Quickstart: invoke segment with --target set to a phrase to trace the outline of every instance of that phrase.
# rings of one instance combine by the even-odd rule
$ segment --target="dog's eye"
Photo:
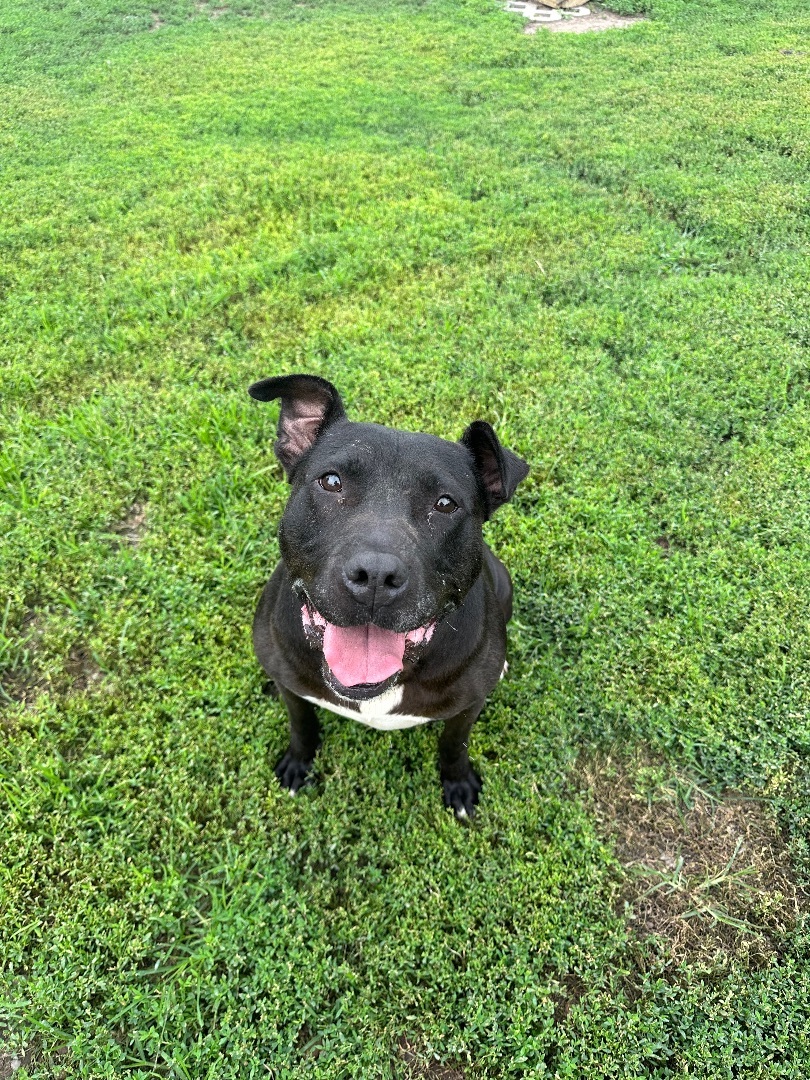
[[[318,484],[325,490],[334,493],[342,491],[342,483],[339,476],[335,473],[327,473],[319,479]]]
[[[442,495],[436,502],[433,509],[445,514],[452,514],[458,507],[455,501],[447,495]]]

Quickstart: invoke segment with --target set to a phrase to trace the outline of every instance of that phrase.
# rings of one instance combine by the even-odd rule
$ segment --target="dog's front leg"
[[[468,754],[468,745],[470,732],[483,707],[484,702],[479,702],[446,721],[439,742],[439,754],[440,772],[445,806],[453,809],[458,818],[473,817],[483,782],[471,765]]]
[[[287,750],[275,768],[275,774],[284,788],[294,795],[307,781],[320,740],[319,722],[314,708],[311,703],[279,685],[279,694],[286,706],[290,722],[290,743]]]

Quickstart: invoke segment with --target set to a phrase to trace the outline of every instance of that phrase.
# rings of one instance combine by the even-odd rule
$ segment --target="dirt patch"
[[[47,1075],[54,1080],[66,1080],[69,1071],[64,1067],[68,1064],[70,1057],[70,1052],[67,1046],[56,1047],[51,1054],[46,1054],[34,1047],[16,1053],[0,1052],[0,1080],[10,1080],[18,1074],[19,1070],[24,1068],[29,1072],[34,1069],[48,1069]]]
[[[44,680],[37,670],[36,655],[40,646],[41,628],[39,617],[32,608],[25,612],[18,632],[9,634],[7,607],[4,618],[0,618],[0,710],[6,703],[31,704],[44,687]]]
[[[98,664],[88,647],[82,644],[78,644],[71,647],[65,667],[66,672],[70,677],[74,689],[85,692],[101,681],[103,674]]]
[[[0,666],[0,715],[4,705],[11,704],[29,706],[53,685],[41,668],[39,657],[43,629],[41,615],[30,609],[25,615],[18,631],[12,637],[6,637],[6,625],[0,619],[0,660],[4,661]],[[56,685],[60,691],[74,690],[85,692],[100,684],[105,676],[88,646],[82,642],[78,642],[70,648],[63,667],[68,680],[58,679]]]
[[[718,795],[681,776],[667,776],[663,765],[642,759],[629,762],[610,755],[593,757],[579,765],[579,778],[587,787],[601,833],[612,841],[625,873],[618,904],[639,936],[655,935],[665,940],[675,958],[712,963],[727,954],[761,963],[778,950],[780,938],[791,929],[809,900],[797,885],[783,837],[763,802],[729,792]]]
[[[537,22],[531,21],[524,29],[524,33],[533,34],[542,29],[553,32],[574,33],[592,32],[616,29],[623,29],[647,20],[641,15],[622,15],[605,10],[591,10],[589,14],[579,17],[568,15],[562,10],[560,20],[547,22]]]
[[[119,536],[123,541],[133,546],[137,546],[141,541],[146,530],[147,507],[142,502],[133,503],[124,519],[112,526],[112,532]]]
[[[203,14],[214,19],[218,18],[228,13],[230,9],[226,6],[213,6],[204,2],[198,2],[195,6],[198,13]]]
[[[425,1050],[420,1050],[417,1044],[406,1037],[402,1037],[397,1044],[398,1069],[394,1071],[398,1080],[465,1080],[465,1074],[459,1065],[444,1065],[434,1060],[426,1060]]]
[[[576,1004],[584,995],[586,991],[586,986],[580,977],[575,973],[567,973],[562,978],[559,991],[553,995],[552,999],[554,1006],[554,1021],[557,1026],[565,1022],[572,1006]]]
[[[17,1057],[16,1054],[0,1054],[0,1080],[9,1080],[9,1077],[13,1077],[15,1073],[18,1069],[23,1067],[22,1057]]]
[[[165,20],[162,19],[159,12],[153,11],[151,14],[151,18],[150,31],[155,31],[160,29],[166,25]]]
[[[25,1064],[24,1059],[24,1055],[13,1055],[0,1053],[0,1080],[7,1080],[11,1077]]]
[[[505,6],[506,10],[523,16],[527,21],[523,33],[532,34],[543,28],[553,32],[563,32],[578,33],[625,28],[646,20],[640,15],[621,15],[603,8],[594,7],[585,0],[507,0]]]
[[[655,538],[654,542],[661,552],[662,557],[667,558],[674,554],[681,553],[694,553],[690,546],[680,539],[673,536],[667,533],[663,533]]]

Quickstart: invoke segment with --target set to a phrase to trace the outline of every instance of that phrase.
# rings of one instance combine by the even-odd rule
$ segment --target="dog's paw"
[[[275,767],[275,774],[283,788],[287,789],[290,795],[295,795],[301,787],[311,783],[311,777],[312,761],[305,761],[295,756],[288,750]]]
[[[457,818],[462,820],[472,818],[475,813],[475,808],[479,800],[479,795],[483,785],[481,779],[471,767],[466,776],[459,780],[442,779],[443,794],[445,807],[453,809]]]

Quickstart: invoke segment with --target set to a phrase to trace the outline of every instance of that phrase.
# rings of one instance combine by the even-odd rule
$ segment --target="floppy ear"
[[[299,374],[286,376],[266,378],[250,386],[248,392],[254,398],[261,401],[268,401],[278,398],[282,399],[277,431],[278,436],[274,449],[289,478],[301,458],[310,450],[324,430],[336,421],[345,418],[344,407],[338,392],[330,382],[315,376]]]
[[[477,472],[486,497],[487,518],[498,508],[511,499],[518,485],[530,473],[528,464],[512,452],[502,447],[492,427],[484,421],[475,421],[464,432],[461,441],[473,455]]]

